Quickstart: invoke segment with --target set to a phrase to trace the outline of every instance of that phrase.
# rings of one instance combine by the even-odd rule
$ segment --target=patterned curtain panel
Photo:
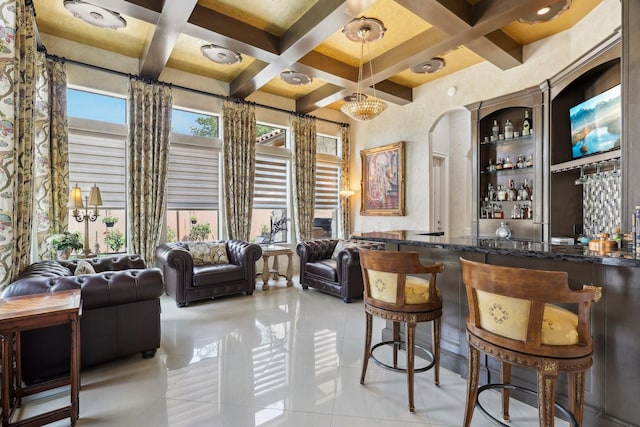
[[[36,109],[34,159],[34,225],[37,240],[32,246],[37,249],[36,259],[47,259],[52,255],[44,243],[48,235],[60,233],[68,228],[68,133],[66,83],[66,72],[64,63],[57,60],[47,59],[45,53],[38,53],[36,100]]]
[[[152,84],[130,79],[129,86],[128,179],[128,221],[131,249],[142,257],[150,265],[154,265],[155,251],[159,243],[165,203],[165,193],[168,165],[169,137],[171,125],[172,103],[172,94],[169,86],[156,83]]]
[[[0,123],[0,172],[3,176],[0,180],[0,267],[0,287],[6,286],[18,272],[30,263],[31,228],[33,183],[32,178],[32,150],[34,138],[34,101],[36,74],[36,41],[33,28],[34,16],[32,5],[27,6],[24,0],[19,0],[14,3],[6,2],[0,10],[0,20],[5,35],[0,39],[0,64],[2,68],[0,87],[4,88],[0,96],[0,109],[2,116]]]
[[[340,187],[341,191],[350,191],[350,177],[349,173],[350,155],[350,142],[349,125],[344,125],[340,127],[341,133],[342,148],[341,153],[341,183]],[[346,196],[340,196],[340,211],[339,232],[341,237],[345,239],[349,238],[350,234],[350,199]]]
[[[298,241],[312,239],[312,232],[314,212],[316,171],[317,132],[315,118],[294,116],[292,120],[294,153],[292,161],[293,165],[294,211]]]
[[[224,137],[223,144],[223,171],[224,175],[223,196],[225,201],[223,214],[226,234],[229,239],[249,240],[250,235],[255,171],[255,142],[256,132],[255,105],[225,100],[223,104]]]

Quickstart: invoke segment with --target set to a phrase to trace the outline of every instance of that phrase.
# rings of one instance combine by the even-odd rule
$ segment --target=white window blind
[[[339,207],[339,176],[340,170],[339,165],[333,163],[329,163],[317,161],[316,168],[315,204],[315,209],[334,209]]]
[[[167,189],[167,209],[217,210],[219,206],[219,149],[209,146],[172,141],[169,152],[169,159]]]
[[[94,132],[90,134],[86,132],[69,130],[69,187],[79,185],[84,195],[88,195],[90,187],[96,184],[100,189],[103,202],[101,209],[124,209],[126,202],[126,137]]]
[[[253,207],[257,209],[287,209],[287,163],[287,158],[271,157],[256,155],[256,169],[254,187],[254,196]]]

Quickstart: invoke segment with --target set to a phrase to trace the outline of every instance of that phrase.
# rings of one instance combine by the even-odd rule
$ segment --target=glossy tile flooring
[[[166,295],[162,299],[162,345],[154,359],[143,359],[137,355],[83,371],[78,426],[227,426],[234,427],[257,426],[349,427],[368,426],[396,427],[407,426],[462,426],[466,381],[458,375],[442,369],[440,387],[433,386],[433,372],[417,373],[415,391],[416,413],[408,412],[405,374],[385,370],[370,362],[365,386],[359,384],[365,325],[362,301],[346,304],[339,299],[314,290],[302,291],[298,285],[287,289],[282,281],[267,291],[257,290],[253,296],[240,295],[199,302],[180,309]],[[38,410],[68,404],[68,393],[62,388],[56,392],[25,403],[17,416],[26,417]],[[512,426],[538,426],[537,410],[514,401],[511,408]],[[476,409],[472,426],[493,425]],[[498,408],[497,393],[488,392],[487,408]],[[374,325],[374,343],[380,336],[383,322],[376,318]],[[68,419],[51,425],[69,425]]]

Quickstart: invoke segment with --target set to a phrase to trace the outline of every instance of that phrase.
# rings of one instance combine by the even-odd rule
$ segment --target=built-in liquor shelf
[[[531,132],[529,135],[514,137],[507,139],[501,139],[495,140],[487,139],[491,137],[486,137],[480,144],[481,146],[488,145],[504,145],[516,143],[529,141],[533,139],[533,135]]]
[[[484,170],[480,172],[481,174],[494,175],[504,175],[530,173],[534,171],[533,165],[521,168],[510,168],[488,171],[490,170]]]
[[[512,230],[516,237],[542,238],[541,218],[542,214],[542,206],[540,202],[542,195],[542,143],[543,123],[542,108],[543,96],[539,87],[533,87],[514,93],[468,106],[472,113],[474,145],[474,156],[472,234],[477,235],[494,235],[502,220],[518,224]]]

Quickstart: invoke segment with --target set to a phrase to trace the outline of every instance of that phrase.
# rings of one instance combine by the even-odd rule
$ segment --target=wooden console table
[[[1,386],[2,426],[39,426],[70,417],[71,425],[75,425],[79,415],[80,365],[80,330],[79,319],[81,312],[81,289],[74,290],[6,298],[0,302],[0,326],[2,367]],[[70,323],[71,337],[71,347],[70,376],[51,380],[29,386],[23,387],[21,376],[21,344],[20,335],[21,331],[46,327]],[[70,406],[52,410],[14,423],[10,421],[16,407],[20,407],[22,397],[71,384]]]
[[[257,275],[261,275],[263,281],[262,290],[269,290],[269,279],[277,280],[281,277],[285,277],[287,279],[286,286],[289,287],[293,285],[292,278],[292,259],[293,251],[289,248],[278,246],[266,247],[262,246],[263,271]],[[281,274],[279,271],[278,255],[287,255],[288,262],[285,274]],[[273,256],[273,261],[272,268],[269,268],[269,258]]]

